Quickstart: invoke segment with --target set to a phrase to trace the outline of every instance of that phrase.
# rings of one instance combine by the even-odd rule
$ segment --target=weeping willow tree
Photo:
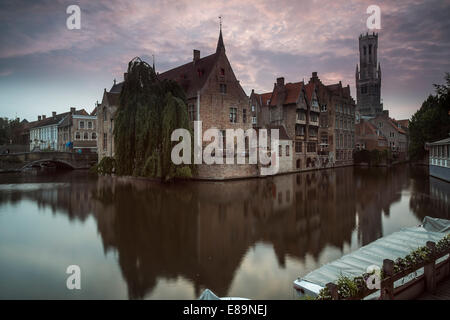
[[[123,85],[119,102],[119,107],[116,113],[114,133],[115,141],[116,172],[120,175],[130,175],[160,178],[165,181],[181,176],[185,177],[192,176],[193,165],[174,165],[171,160],[172,146],[178,142],[171,142],[171,133],[178,128],[183,128],[190,131],[185,95],[183,90],[175,81],[167,80],[160,81],[156,76],[154,69],[139,58],[135,58],[128,64],[128,73]]]

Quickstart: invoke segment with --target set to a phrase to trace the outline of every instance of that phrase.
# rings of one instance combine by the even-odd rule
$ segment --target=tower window
[[[364,57],[366,54],[366,48],[364,45],[363,50]]]
[[[369,55],[373,54],[372,53],[372,45],[369,45]]]

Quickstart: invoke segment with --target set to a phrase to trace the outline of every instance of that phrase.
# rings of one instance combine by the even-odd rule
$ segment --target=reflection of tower
[[[378,34],[370,34],[366,33],[366,35],[360,35],[359,40],[360,66],[358,71],[358,64],[356,67],[355,79],[357,95],[357,109],[361,116],[372,117],[383,112],[383,106],[381,103],[381,68],[377,58],[378,40]]]

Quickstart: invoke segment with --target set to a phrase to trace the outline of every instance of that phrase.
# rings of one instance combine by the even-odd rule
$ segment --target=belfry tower
[[[361,117],[374,117],[383,112],[383,106],[381,102],[381,68],[377,58],[378,40],[378,34],[375,33],[371,34],[366,33],[366,35],[360,35],[359,40],[360,63],[356,67],[355,79],[357,95],[357,109]]]

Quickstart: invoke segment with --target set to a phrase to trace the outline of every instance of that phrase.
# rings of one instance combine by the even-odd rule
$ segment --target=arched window
[[[75,140],[80,140],[81,139],[80,132],[76,132],[75,135]]]
[[[91,136],[92,141],[93,140],[96,140],[97,139],[96,132],[93,132]]]
[[[363,46],[363,53],[365,57],[366,55],[366,46]]]
[[[86,133],[85,131],[83,139],[85,140],[89,140],[89,136],[87,131]]]

